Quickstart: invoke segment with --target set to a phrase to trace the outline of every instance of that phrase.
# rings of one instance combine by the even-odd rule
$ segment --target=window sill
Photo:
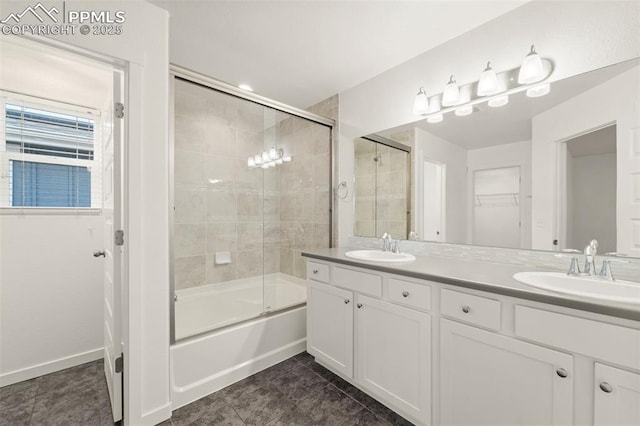
[[[0,216],[3,215],[66,215],[71,216],[94,215],[98,215],[102,214],[102,209],[98,208],[57,208],[35,207],[0,207]]]

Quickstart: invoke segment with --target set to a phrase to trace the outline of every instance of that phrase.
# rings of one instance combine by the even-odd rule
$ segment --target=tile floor
[[[173,412],[171,420],[164,422],[162,426],[205,425],[259,425],[270,426],[293,425],[320,425],[324,426],[361,425],[410,425],[412,424],[340,378],[314,362],[313,357],[304,352],[296,356]],[[94,425],[98,426],[112,425],[106,385],[102,372],[102,361],[96,361],[0,389],[0,425]]]

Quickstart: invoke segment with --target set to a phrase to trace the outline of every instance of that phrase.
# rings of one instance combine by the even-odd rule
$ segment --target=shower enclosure
[[[172,161],[173,226],[172,249],[173,281],[172,342],[306,303],[305,264],[301,250],[331,247],[331,143],[332,121],[251,95],[245,96],[240,92],[221,83],[195,82],[176,76],[172,82],[174,95]]]

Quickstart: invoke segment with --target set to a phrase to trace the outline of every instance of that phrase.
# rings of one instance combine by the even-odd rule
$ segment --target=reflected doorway
[[[423,239],[429,241],[443,242],[446,241],[445,232],[446,205],[445,198],[446,165],[426,159],[424,159],[423,164]]]

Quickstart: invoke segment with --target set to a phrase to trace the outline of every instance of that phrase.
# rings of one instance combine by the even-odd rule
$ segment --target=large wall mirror
[[[600,242],[599,253],[614,252],[640,257],[640,59],[635,59],[551,83],[551,92],[541,97],[528,97],[524,92],[510,96],[508,103],[500,107],[491,107],[486,104],[475,105],[471,116],[446,115],[441,123],[430,123],[424,120],[376,133],[386,139],[401,133],[412,147],[413,188],[410,229],[417,231],[418,238],[429,241],[539,250],[582,249],[593,238]]]

